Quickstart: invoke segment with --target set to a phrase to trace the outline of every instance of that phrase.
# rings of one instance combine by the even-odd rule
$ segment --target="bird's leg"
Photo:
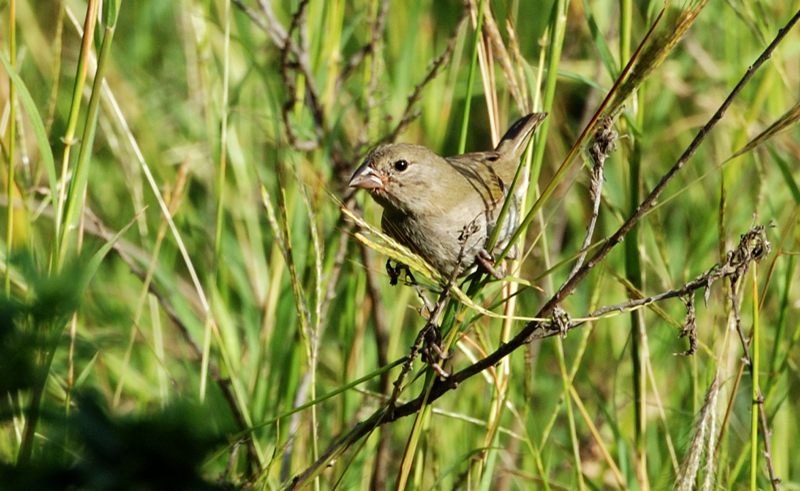
[[[433,315],[435,311],[436,307],[426,296],[422,287],[415,285],[414,287],[417,293],[423,304],[419,310],[423,317],[430,319]]]
[[[490,253],[484,249],[481,249],[476,256],[477,262],[490,274],[495,278],[499,280],[504,279],[506,274],[505,270],[502,266],[498,268],[494,268],[495,262],[494,257]]]
[[[396,286],[401,272],[399,264],[396,267],[392,266],[391,259],[387,259],[386,264],[386,270],[388,275],[390,279],[390,286]]]
[[[441,335],[437,325],[431,324],[424,330],[422,346],[420,350],[423,361],[429,365],[439,376],[445,379],[451,375],[439,365],[439,361],[445,361],[453,357],[451,354],[444,352],[441,346]]]

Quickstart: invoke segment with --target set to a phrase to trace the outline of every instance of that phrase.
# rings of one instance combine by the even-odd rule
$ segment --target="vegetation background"
[[[799,7],[798,1],[738,0],[668,4],[625,0],[461,1],[79,0],[7,0],[0,3],[3,73],[0,89],[3,164],[2,264],[5,292],[0,319],[0,478],[3,489],[178,489],[313,487],[317,489],[689,489],[800,488],[798,347],[799,131],[800,28],[791,29],[656,202],[619,245],[605,241],[633,214]],[[345,188],[352,171],[375,142],[397,140],[424,144],[444,155],[490,148],[514,118],[533,110],[550,112],[526,161],[533,178],[525,209],[534,209],[523,235],[522,261],[511,264],[510,290],[474,278],[462,288],[473,300],[451,300],[440,324],[453,357],[443,369],[456,373],[496,350],[528,325],[549,336],[521,346],[500,362],[427,400],[436,378],[411,347],[426,322],[415,288],[391,285],[383,266],[387,246],[342,216],[343,201],[370,224],[379,224],[380,207]],[[679,288],[721,263],[754,225],[765,225],[772,252],[735,281],[729,276],[696,291],[690,308],[676,297],[576,325],[563,338],[549,325],[484,316],[478,308],[532,318],[570,276],[593,215],[588,140],[582,134],[610,94],[618,139],[606,162],[591,253],[616,245],[559,305],[575,320],[606,306]],[[431,403],[411,414],[383,412],[393,391],[398,405],[416,400]],[[678,336],[696,314],[697,353],[683,357],[691,342]],[[357,422],[384,420],[385,424],[359,439]],[[631,76],[621,70],[633,56],[638,62]],[[434,291],[435,278],[414,274]],[[735,327],[750,341],[745,351]]]

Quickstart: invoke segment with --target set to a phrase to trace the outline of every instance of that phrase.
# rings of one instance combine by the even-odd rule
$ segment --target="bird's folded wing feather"
[[[506,191],[506,186],[491,166],[500,156],[496,151],[487,151],[453,156],[446,159],[461,175],[465,177],[471,187],[480,194],[483,199],[487,209],[492,208],[502,202]]]

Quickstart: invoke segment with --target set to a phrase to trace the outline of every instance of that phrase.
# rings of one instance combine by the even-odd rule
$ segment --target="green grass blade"
[[[2,62],[12,82],[17,90],[17,95],[25,110],[31,124],[48,178],[48,183],[52,200],[57,196],[57,180],[53,154],[45,129],[44,124],[29,91],[24,82],[15,71],[11,69],[11,65],[4,53],[0,52],[0,62]]]

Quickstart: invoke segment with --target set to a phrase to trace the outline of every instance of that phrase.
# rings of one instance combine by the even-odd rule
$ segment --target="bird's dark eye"
[[[397,171],[401,172],[407,169],[409,164],[406,160],[399,160],[394,163],[394,167]]]

